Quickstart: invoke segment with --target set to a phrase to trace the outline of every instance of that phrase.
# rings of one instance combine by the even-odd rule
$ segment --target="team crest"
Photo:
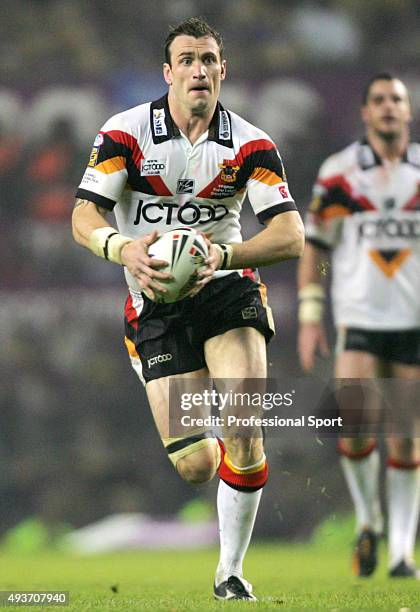
[[[228,160],[224,160],[223,164],[218,164],[221,169],[220,177],[223,182],[230,183],[235,182],[237,177],[237,173],[240,168],[240,165],[234,165],[230,162]]]

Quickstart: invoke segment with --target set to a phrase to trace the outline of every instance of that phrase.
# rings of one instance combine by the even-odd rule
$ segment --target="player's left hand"
[[[193,297],[198,294],[201,290],[212,278],[215,272],[220,264],[220,252],[211,242],[203,232],[201,234],[207,244],[208,250],[208,256],[205,260],[206,266],[199,271],[197,275],[197,280],[194,288],[189,292],[189,297]]]

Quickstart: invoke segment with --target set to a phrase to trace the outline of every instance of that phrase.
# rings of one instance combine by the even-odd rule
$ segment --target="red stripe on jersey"
[[[404,210],[414,210],[420,207],[420,193],[418,192],[401,208]]]
[[[374,205],[369,199],[364,196],[360,196],[356,197],[353,191],[351,186],[345,178],[341,175],[337,175],[327,179],[317,179],[317,183],[329,190],[335,187],[341,187],[353,200],[359,204],[364,208],[368,210],[378,210]]]
[[[111,139],[128,147],[132,152],[132,158],[134,163],[139,170],[141,170],[141,161],[144,157],[136,139],[131,135],[123,131],[117,130],[110,130],[109,132],[105,132]],[[158,196],[170,196],[172,194],[160,176],[145,176],[143,177],[152,187]]]
[[[242,270],[242,276],[245,277],[249,277],[251,280],[256,281],[257,279],[255,273],[255,271],[251,268],[246,268]]]
[[[136,167],[140,168],[141,161],[144,157],[143,153],[139,147],[137,140],[131,135],[125,132],[118,130],[111,130],[105,133],[114,141],[122,144],[128,147],[132,152],[132,157]]]
[[[260,139],[248,142],[241,147],[236,155],[236,159],[231,161],[233,163],[237,162],[242,166],[246,157],[253,153],[264,150],[270,150],[276,148],[273,142],[266,139]]]
[[[241,147],[233,160],[224,160],[224,165],[243,166],[245,159],[251,154],[259,151],[275,149],[274,143],[266,139],[261,139],[257,140],[251,141]],[[223,170],[221,170],[215,178],[201,191],[197,195],[197,197],[210,198],[214,189],[221,185],[226,184],[221,180],[220,176]]]
[[[133,305],[133,300],[131,294],[128,295],[125,305],[125,317],[127,321],[134,329],[138,329],[138,325],[139,325],[137,312]]]
[[[212,182],[207,185],[204,189],[197,194],[197,197],[207,198],[211,198],[214,189],[215,189],[223,184],[222,179],[221,181],[220,175],[222,171],[220,171],[218,175],[214,178]]]

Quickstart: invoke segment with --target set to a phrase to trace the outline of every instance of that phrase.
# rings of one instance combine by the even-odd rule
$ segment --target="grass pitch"
[[[371,579],[358,579],[351,576],[348,550],[324,550],[318,546],[288,545],[253,545],[248,553],[245,568],[245,575],[254,585],[254,591],[259,599],[258,603],[217,602],[212,599],[212,581],[218,553],[215,549],[191,552],[134,552],[85,557],[77,557],[56,553],[20,557],[0,551],[0,590],[65,590],[70,592],[70,605],[60,608],[66,611],[106,610],[130,612],[140,610],[190,611],[230,609],[237,610],[249,609],[287,611],[315,610],[342,611],[347,610],[358,611],[420,612],[420,582],[401,579],[390,580],[386,575],[385,550],[381,551],[382,564],[376,574]],[[32,611],[58,609],[40,606],[21,607]],[[11,607],[0,607],[1,610],[11,610]]]

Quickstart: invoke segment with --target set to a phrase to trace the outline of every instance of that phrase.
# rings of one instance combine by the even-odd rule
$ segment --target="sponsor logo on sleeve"
[[[278,188],[281,195],[283,199],[290,199],[290,197],[291,197],[286,184],[283,184],[278,187]]]
[[[94,146],[92,149],[89,160],[88,165],[90,167],[95,167],[97,163],[99,152],[99,148],[98,146]]]
[[[194,189],[195,182],[194,179],[179,179],[177,182],[177,188],[176,193],[179,194],[189,194],[193,193]]]
[[[165,174],[166,168],[166,163],[164,159],[143,159],[141,162],[141,176],[159,176]]]
[[[165,111],[162,107],[162,109],[153,109],[153,126],[154,132],[156,136],[167,136],[167,129],[165,121]]]

